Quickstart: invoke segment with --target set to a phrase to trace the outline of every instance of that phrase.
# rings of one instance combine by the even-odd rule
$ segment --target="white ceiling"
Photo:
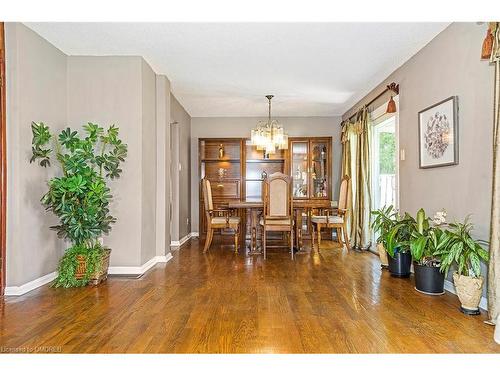
[[[173,92],[192,117],[213,116],[265,116],[267,112],[266,94],[274,94],[273,116],[330,116],[342,114],[443,30],[448,23],[26,23],[29,27],[69,55],[142,55],[156,72],[167,75],[171,81]]]

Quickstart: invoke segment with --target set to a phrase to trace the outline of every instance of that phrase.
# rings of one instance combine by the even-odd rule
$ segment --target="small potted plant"
[[[438,213],[434,216],[433,225],[429,225],[429,219],[425,214],[425,210],[421,209],[417,212],[415,231],[411,234],[410,249],[414,263],[415,281],[415,289],[420,292],[425,294],[436,295],[444,294],[444,282],[445,274],[440,270],[441,262],[438,253],[446,249],[451,237],[445,230],[441,229],[446,220],[446,213],[444,210]]]
[[[471,235],[473,227],[468,216],[463,223],[457,222],[450,224],[450,229],[446,231],[450,237],[450,239],[446,247],[435,253],[441,256],[441,270],[447,273],[451,265],[456,263],[457,269],[453,275],[453,279],[457,294],[461,304],[461,311],[466,314],[475,315],[480,314],[479,305],[482,294],[482,289],[484,280],[481,274],[480,264],[481,260],[487,262],[489,258],[489,252],[481,246],[489,243],[482,240],[474,240]]]
[[[113,125],[106,130],[96,124],[89,123],[84,126],[85,138],[80,137],[77,132],[67,128],[56,137],[52,135],[48,127],[43,122],[37,123],[33,122],[31,126],[33,135],[32,144],[32,156],[30,162],[38,161],[41,167],[50,167],[51,156],[54,152],[61,169],[60,175],[49,179],[47,192],[41,199],[42,204],[59,218],[60,224],[52,227],[60,237],[71,241],[71,247],[67,249],[59,264],[57,277],[53,285],[67,287],[83,286],[89,283],[97,284],[106,279],[111,250],[104,247],[101,241],[102,236],[110,231],[112,225],[116,220],[110,213],[109,206],[112,196],[105,178],[118,178],[121,173],[120,164],[124,161],[127,154],[127,146],[118,137],[118,128]]]
[[[384,241],[389,258],[389,269],[391,276],[398,277],[409,277],[411,272],[411,266],[412,258],[410,250],[410,244],[411,234],[414,230],[416,223],[414,218],[406,212],[404,216],[396,215],[396,219],[393,225],[386,235]]]
[[[385,241],[388,233],[392,228],[395,225],[397,212],[391,204],[390,206],[384,207],[378,210],[372,211],[373,218],[371,226],[374,231],[378,236],[376,242],[377,240],[377,248],[382,268],[388,268],[388,258]]]

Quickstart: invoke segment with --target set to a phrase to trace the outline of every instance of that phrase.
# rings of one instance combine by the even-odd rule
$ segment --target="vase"
[[[456,272],[453,275],[453,279],[458,297],[461,303],[461,311],[468,315],[476,315],[480,314],[479,307],[480,300],[482,295],[482,288],[484,281],[483,276],[475,277],[460,275]]]
[[[405,278],[410,276],[411,271],[412,255],[408,252],[401,252],[397,250],[394,255],[394,257],[388,257],[389,269],[391,276]]]
[[[444,273],[440,272],[440,268],[435,266],[420,265],[416,262],[414,262],[415,282],[415,289],[420,292],[425,294],[432,295],[440,295],[444,294]]]
[[[382,243],[378,243],[377,246],[377,248],[381,264],[382,267],[388,267],[388,257],[387,252],[383,244]]]

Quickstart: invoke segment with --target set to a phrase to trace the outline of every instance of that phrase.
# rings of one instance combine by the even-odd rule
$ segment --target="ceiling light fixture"
[[[274,95],[265,95],[269,103],[268,121],[260,121],[255,128],[251,130],[251,144],[257,146],[257,150],[264,150],[266,157],[270,154],[274,154],[278,148],[279,150],[288,149],[288,135],[285,133],[283,128],[277,120],[272,120],[271,115],[271,101]]]

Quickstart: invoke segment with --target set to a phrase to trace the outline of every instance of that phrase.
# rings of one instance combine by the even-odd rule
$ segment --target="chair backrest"
[[[202,181],[203,198],[204,202],[205,212],[208,218],[209,214],[209,211],[213,210],[212,192],[211,187],[210,181],[208,179],[204,178]]]
[[[270,174],[264,181],[263,197],[264,207],[264,216],[270,218],[274,217],[279,218],[287,218],[291,217],[293,208],[292,206],[291,183],[291,177],[282,173],[277,173]]]
[[[348,204],[349,184],[349,176],[344,176],[342,180],[340,185],[340,189],[338,205],[338,209],[341,210],[347,210],[348,208]]]

